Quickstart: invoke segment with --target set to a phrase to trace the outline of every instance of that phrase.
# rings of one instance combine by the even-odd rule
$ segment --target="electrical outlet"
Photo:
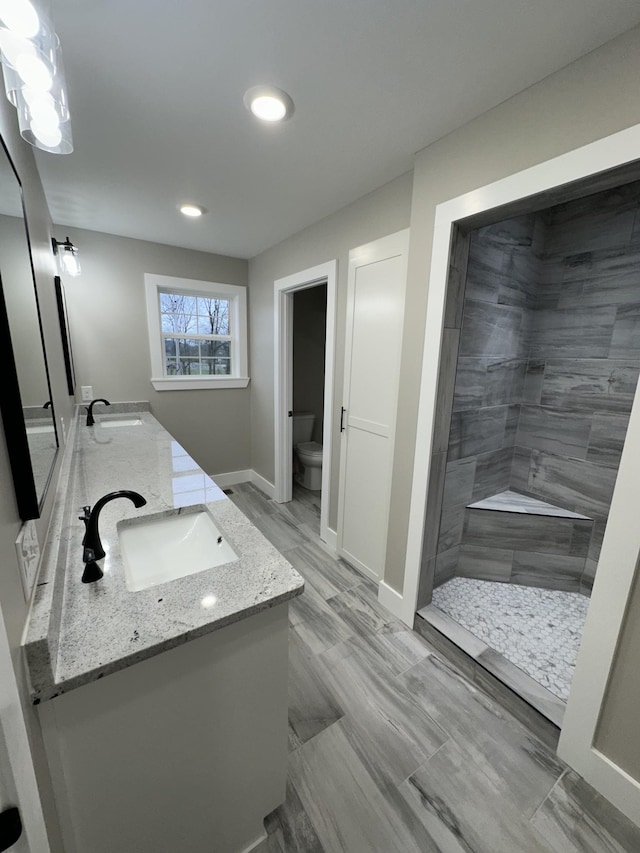
[[[90,402],[93,398],[93,390],[92,386],[81,386],[81,391],[82,401],[88,401]]]

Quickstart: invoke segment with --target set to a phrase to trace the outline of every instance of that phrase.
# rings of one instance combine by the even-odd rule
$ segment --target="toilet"
[[[314,491],[320,491],[322,483],[322,465],[323,449],[322,444],[311,441],[315,419],[315,414],[308,412],[293,412],[293,447],[298,469],[294,476],[296,481],[305,488]]]

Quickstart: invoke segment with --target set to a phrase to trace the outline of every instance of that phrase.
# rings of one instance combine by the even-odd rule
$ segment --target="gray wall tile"
[[[438,554],[460,544],[464,522],[464,514],[466,505],[471,502],[476,468],[476,458],[471,458],[449,462],[446,467],[445,482],[441,520],[438,545]]]
[[[500,450],[480,455],[476,459],[475,478],[472,494],[472,500],[477,501],[489,496],[506,490],[509,486],[513,454],[513,448],[507,447]]]
[[[463,544],[460,549],[456,572],[457,576],[467,577],[492,581],[509,582],[514,552],[512,550],[468,545]]]
[[[512,358],[519,356],[519,340],[523,309],[500,305],[495,305],[480,301],[466,300],[463,320],[460,352],[461,356],[498,356]]]
[[[593,414],[591,431],[586,460],[617,469],[618,468],[628,426],[629,417],[625,414],[615,414],[603,412]]]
[[[573,522],[569,519],[495,511],[469,509],[464,531],[464,546],[472,545],[518,551],[535,551],[569,556],[573,532]]]
[[[437,554],[437,547],[441,516],[446,472],[446,452],[432,455],[425,513],[422,558],[423,562]]]
[[[565,408],[581,408],[595,410],[601,407],[607,411],[630,412],[640,371],[637,365],[630,362],[589,359],[552,359],[547,361],[541,402],[543,406]]]
[[[501,449],[504,442],[508,409],[507,405],[498,407],[485,408],[454,413],[451,422],[448,455],[450,461]]]
[[[616,472],[609,468],[583,461],[563,458],[539,451],[533,451],[529,481],[530,489],[543,496],[556,505],[565,507],[593,518],[607,518],[616,477]]]
[[[586,458],[591,428],[591,415],[557,409],[522,405],[516,440],[518,446],[541,450],[560,455],[564,455],[582,459]]]
[[[530,351],[530,357],[536,359],[560,357],[565,358],[605,358],[609,355],[616,316],[616,307],[598,307],[586,308],[579,305],[566,309],[557,308],[536,310],[533,322],[533,339]]]
[[[452,236],[452,241],[445,310],[445,328],[461,329],[462,315],[464,303],[470,235],[462,233],[458,227],[454,226]]]
[[[597,561],[589,558],[585,560],[585,566],[583,574],[581,578],[581,587],[580,591],[584,594],[590,595],[591,593],[597,569]]]
[[[535,552],[514,551],[513,566],[510,581],[514,583],[523,585],[568,591],[579,592],[581,579],[585,565],[585,558]]]
[[[434,588],[446,582],[455,576],[459,555],[459,548],[455,547],[438,555],[436,559],[434,579]]]
[[[640,303],[633,303],[626,305],[620,305],[617,309],[609,357],[625,359],[632,358],[640,361]],[[640,281],[637,290],[640,294]]]
[[[573,556],[585,558],[588,554],[594,529],[594,522],[590,521],[575,521],[570,550],[569,553]]]
[[[439,452],[447,449],[451,419],[454,391],[460,332],[454,329],[444,329],[442,343],[434,428],[434,452]]]
[[[588,553],[588,558],[595,561],[599,560],[606,527],[606,520],[598,521],[594,524],[593,531]]]
[[[544,375],[546,362],[543,360],[529,360],[527,364],[523,388],[522,402],[536,405],[540,404],[544,380]]]

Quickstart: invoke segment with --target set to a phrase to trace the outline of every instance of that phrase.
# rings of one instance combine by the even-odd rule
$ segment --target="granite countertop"
[[[24,644],[34,704],[53,697],[302,594],[304,580],[148,411],[148,404],[114,404],[108,409],[95,407],[96,427],[85,427],[83,413],[76,414],[63,459],[49,532],[25,633]],[[239,560],[137,592],[127,590],[117,531],[117,522],[203,504],[237,555]],[[146,498],[148,504],[137,510],[129,500],[117,499],[104,506],[100,516],[100,534],[106,554],[103,562],[104,578],[88,585],[81,582],[83,524],[78,518],[84,505],[93,505],[103,494],[122,489],[136,490]],[[137,426],[100,427],[101,422],[135,415],[143,422]]]

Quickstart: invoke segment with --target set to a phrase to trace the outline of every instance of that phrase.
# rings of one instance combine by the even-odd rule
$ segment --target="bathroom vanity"
[[[236,853],[250,850],[264,837],[263,818],[285,799],[287,751],[287,601],[303,592],[303,580],[141,404],[120,404],[96,413],[96,425],[86,428],[82,414],[76,417],[64,457],[53,518],[25,637],[25,653],[41,723],[66,853],[160,853],[174,851]],[[100,517],[104,577],[95,583],[81,584],[84,525],[78,516],[104,494],[121,489],[135,490],[148,501],[138,510],[126,499],[106,503]],[[183,533],[195,518],[215,530],[215,543],[205,542],[205,554],[225,545],[217,566],[195,571],[201,532]],[[125,541],[131,530],[137,545],[132,551]]]

